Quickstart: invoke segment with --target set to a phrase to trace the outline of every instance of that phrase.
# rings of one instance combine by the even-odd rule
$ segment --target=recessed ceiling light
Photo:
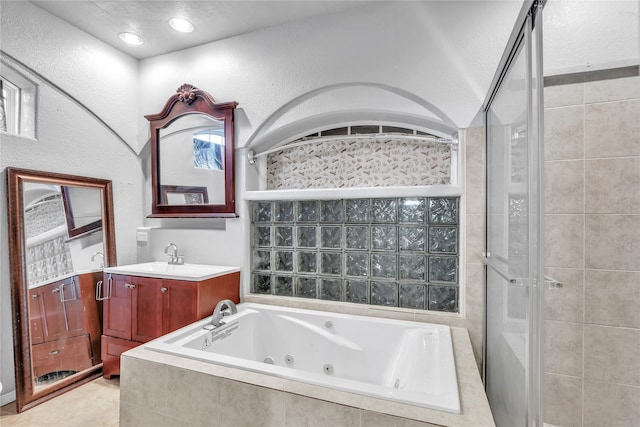
[[[119,38],[125,42],[132,45],[141,45],[144,43],[143,39],[139,36],[133,33],[125,32],[119,34]]]
[[[181,18],[171,18],[173,19],[169,20],[169,25],[175,30],[180,32],[187,33],[191,32],[194,30],[194,26],[190,22],[185,19]]]

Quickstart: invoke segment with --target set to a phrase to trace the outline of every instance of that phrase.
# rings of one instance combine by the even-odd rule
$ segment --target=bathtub
[[[344,391],[457,414],[461,413],[459,396],[450,330],[448,326],[306,310],[252,303],[238,304],[238,313],[224,318],[225,324],[212,330],[203,329],[210,317],[145,344],[146,349],[321,386]]]

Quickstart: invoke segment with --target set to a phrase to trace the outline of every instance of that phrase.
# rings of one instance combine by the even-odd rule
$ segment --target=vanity
[[[120,374],[120,355],[125,351],[201,319],[211,315],[217,303],[227,298],[239,304],[239,268],[233,267],[192,264],[172,265],[165,262],[151,262],[131,265],[105,268],[102,286],[97,297],[103,301],[103,331],[101,344],[104,379]]]
[[[40,377],[52,372],[81,371],[90,368],[100,362],[100,339],[101,333],[100,306],[94,297],[94,285],[102,277],[102,270],[98,271],[71,274],[53,281],[29,288],[29,301],[31,337],[32,366],[34,377]]]

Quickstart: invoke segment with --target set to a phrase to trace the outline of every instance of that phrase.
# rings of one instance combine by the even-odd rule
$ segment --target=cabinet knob
[[[162,287],[161,290],[162,294],[163,293],[167,292],[168,288],[164,287]]]
[[[38,297],[38,294],[32,294],[31,298],[34,299]]]
[[[52,291],[52,293],[56,293],[60,292],[60,289],[58,288],[53,288]]]
[[[125,286],[126,288],[133,289],[135,288],[135,285],[134,284],[126,283]]]
[[[60,350],[59,349],[57,350],[51,351],[47,354],[51,355],[55,355],[60,354]]]

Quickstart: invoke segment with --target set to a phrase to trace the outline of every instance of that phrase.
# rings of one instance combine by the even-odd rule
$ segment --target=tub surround
[[[359,426],[363,427],[386,426],[426,426],[490,427],[495,426],[476,366],[467,331],[461,328],[451,328],[462,411],[461,415],[452,414],[350,393],[232,368],[220,366],[148,350],[142,345],[122,354],[120,426],[153,425],[202,424],[209,423],[213,417],[238,425],[294,426],[309,425]]]
[[[211,319],[207,318],[146,344],[145,348],[187,358],[326,387],[333,390],[340,390],[457,414],[461,413],[450,332],[448,326],[416,322],[411,322],[260,304],[245,303],[237,307],[237,313],[224,318],[224,324],[210,330]]]

